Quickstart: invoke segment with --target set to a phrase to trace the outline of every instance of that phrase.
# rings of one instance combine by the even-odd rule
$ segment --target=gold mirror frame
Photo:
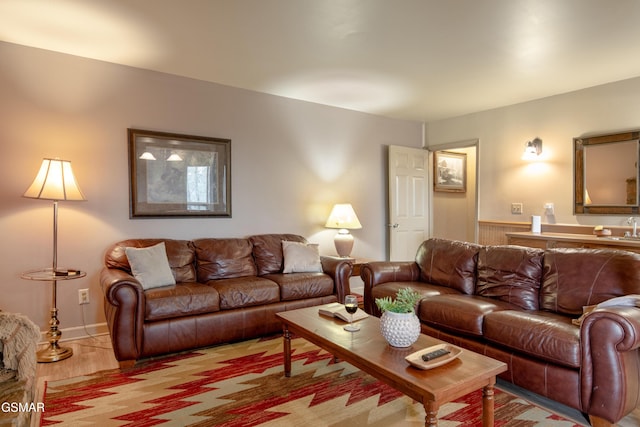
[[[632,205],[591,205],[585,202],[585,176],[584,153],[585,147],[592,145],[615,143],[640,139],[640,131],[631,131],[621,133],[600,135],[588,137],[578,137],[574,138],[574,214],[607,215],[631,215],[639,213],[639,207],[636,197],[636,203]],[[636,183],[638,180],[638,169],[636,166]]]

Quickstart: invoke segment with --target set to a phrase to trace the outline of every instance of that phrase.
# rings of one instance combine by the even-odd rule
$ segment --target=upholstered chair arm
[[[583,359],[581,372],[582,404],[584,411],[590,414],[593,422],[600,423],[596,416],[613,424],[633,410],[640,399],[640,309],[635,307],[618,307],[598,308],[584,318],[581,328],[582,355]]]
[[[328,256],[321,256],[322,271],[332,277],[334,281],[336,294],[340,303],[344,303],[344,297],[350,293],[350,288],[349,279],[351,275],[353,267],[350,261],[340,257]]]
[[[111,337],[114,353],[121,366],[126,366],[138,359],[141,353],[145,307],[145,295],[141,284],[130,274],[122,270],[110,268],[103,268],[100,277],[101,286],[105,297],[104,302],[105,314]]]
[[[364,293],[365,311],[370,314],[375,312],[373,307],[374,301],[372,294],[372,288],[379,284],[390,282],[415,281],[419,280],[420,274],[420,270],[418,266],[415,262],[402,262],[398,261],[394,262],[389,262],[379,261],[367,263],[361,266],[361,272],[360,276],[364,283]]]

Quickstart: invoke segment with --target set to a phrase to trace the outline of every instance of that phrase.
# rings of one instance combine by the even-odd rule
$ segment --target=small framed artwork
[[[231,217],[231,140],[225,139],[168,133],[134,129],[128,129],[129,162],[130,174],[130,218],[190,217]]]
[[[460,153],[444,151],[434,151],[434,191],[449,192],[466,192],[466,153]]]

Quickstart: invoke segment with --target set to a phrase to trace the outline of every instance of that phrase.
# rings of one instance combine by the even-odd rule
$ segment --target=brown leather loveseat
[[[410,286],[424,295],[417,308],[423,332],[449,342],[507,363],[509,368],[500,378],[576,409],[590,416],[592,426],[602,426],[617,422],[640,404],[640,308],[628,303],[638,299],[631,296],[616,306],[587,308],[621,296],[640,294],[640,254],[622,251],[590,249],[536,249],[514,246],[482,246],[469,243],[430,238],[420,246],[414,262],[374,262],[362,266],[361,275],[365,285],[365,311],[380,316],[374,298],[395,295],[398,289]]]
[[[139,359],[151,356],[262,336],[281,330],[281,325],[274,314],[282,311],[339,301],[349,292],[349,279],[352,269],[351,264],[337,257],[321,257],[321,271],[283,273],[284,258],[283,242],[307,243],[303,237],[291,234],[266,234],[240,238],[207,238],[190,241],[165,239],[130,239],[113,244],[105,254],[105,268],[101,271],[100,281],[105,296],[104,307],[115,355],[121,367],[129,366]],[[148,248],[164,243],[170,269],[177,284],[145,289],[132,273],[126,248]]]

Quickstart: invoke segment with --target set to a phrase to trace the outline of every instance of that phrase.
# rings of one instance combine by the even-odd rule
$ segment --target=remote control
[[[423,354],[422,357],[423,361],[430,361],[434,359],[438,358],[450,353],[451,352],[445,349],[439,349],[437,350]]]

